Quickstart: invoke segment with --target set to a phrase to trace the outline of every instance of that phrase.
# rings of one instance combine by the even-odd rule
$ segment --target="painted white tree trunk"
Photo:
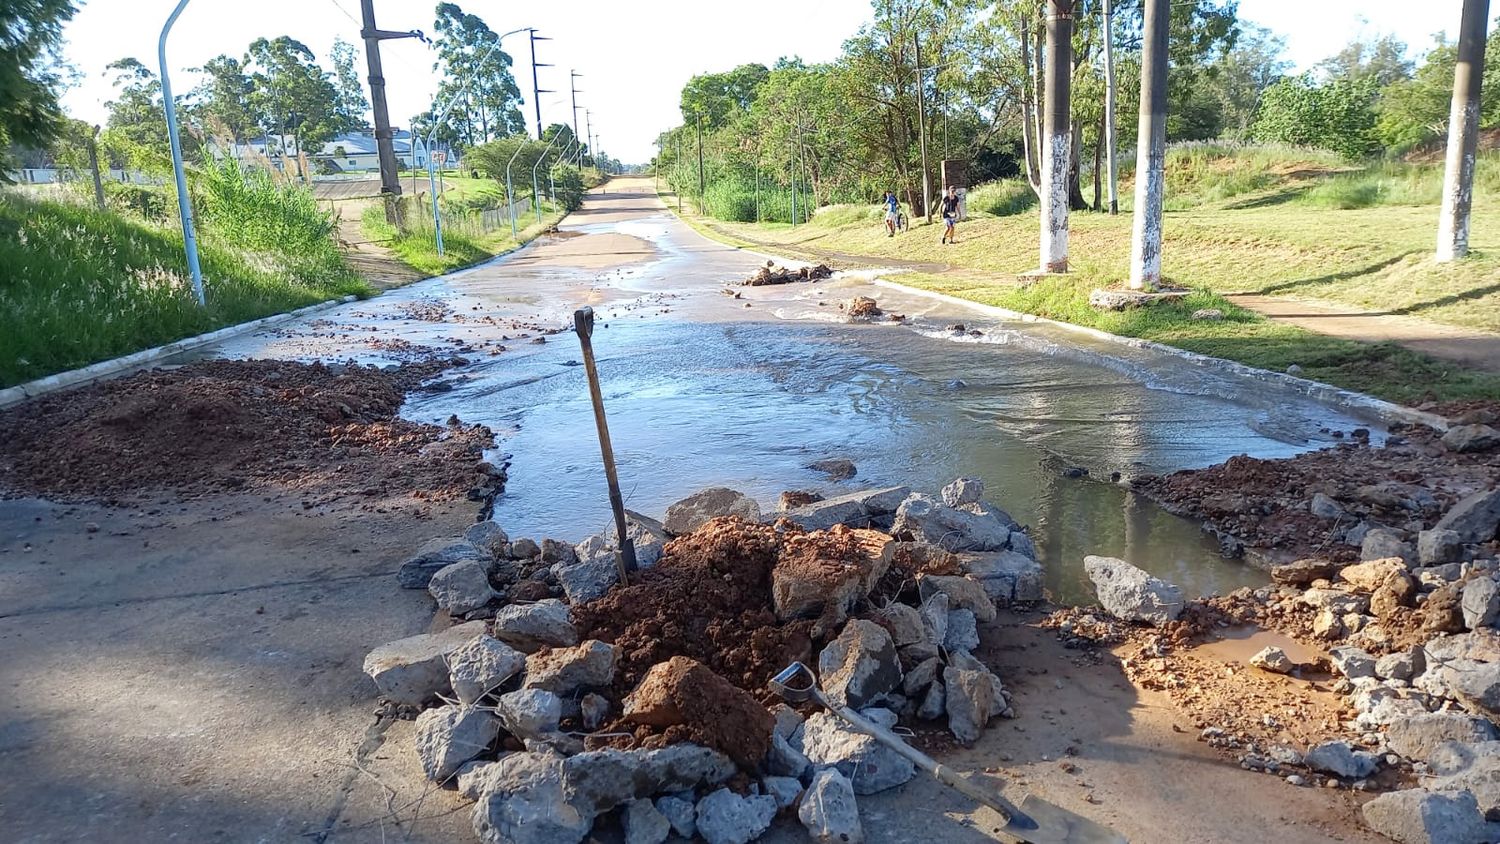
[[[1161,279],[1162,212],[1164,191],[1165,131],[1166,114],[1156,116],[1142,115],[1141,140],[1138,144],[1132,238],[1130,289],[1153,290],[1159,286]]]
[[[1068,175],[1071,152],[1071,139],[1068,132],[1049,136],[1045,142],[1042,172],[1043,197],[1040,254],[1040,267],[1047,272],[1064,272],[1068,271],[1069,229]]]
[[[1464,0],[1460,25],[1458,51],[1450,116],[1443,198],[1439,226],[1436,259],[1439,263],[1453,261],[1467,256],[1474,172],[1476,163],[1477,142],[1489,0]]]

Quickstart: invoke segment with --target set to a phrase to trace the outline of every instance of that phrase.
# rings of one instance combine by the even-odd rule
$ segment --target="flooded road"
[[[496,518],[515,536],[579,538],[608,526],[607,499],[579,348],[568,328],[574,307],[591,304],[599,315],[594,341],[626,506],[658,517],[669,503],[707,485],[731,486],[752,495],[770,512],[781,490],[806,489],[832,494],[872,486],[900,484],[931,492],[960,474],[984,478],[990,500],[1033,529],[1054,601],[1091,601],[1081,562],[1085,553],[1121,556],[1198,595],[1266,582],[1263,573],[1223,559],[1195,524],[1171,516],[1110,481],[1111,473],[1159,472],[1208,465],[1238,454],[1285,456],[1334,442],[1319,430],[1377,426],[1288,390],[1202,370],[1174,357],[1092,339],[1051,327],[1004,322],[943,301],[873,283],[871,273],[810,284],[724,290],[766,259],[703,239],[663,209],[648,179],[626,179],[597,194],[558,233],[504,259],[220,345],[212,354],[391,363],[429,347],[459,351],[473,362],[448,374],[443,391],[413,395],[404,413],[439,424],[451,415],[494,427],[511,462],[508,492],[496,504]],[[854,295],[870,295],[908,324],[847,324],[838,307]],[[804,466],[831,456],[855,461],[858,477],[834,484]]]

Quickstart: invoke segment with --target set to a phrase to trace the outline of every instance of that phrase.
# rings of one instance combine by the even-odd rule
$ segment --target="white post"
[[[1116,87],[1112,45],[1113,37],[1113,23],[1112,0],[1103,0],[1102,10],[1104,22],[1104,55],[1106,82],[1105,111],[1105,137],[1108,184],[1108,213],[1115,216],[1118,212],[1117,147],[1115,119],[1116,105]]]
[[[1044,135],[1041,145],[1042,165],[1042,197],[1040,251],[1040,269],[1045,272],[1059,273],[1068,271],[1069,206],[1068,181],[1071,147],[1071,47],[1074,0],[1049,0],[1046,27],[1045,87],[1047,96]]]
[[[1437,262],[1450,262],[1467,256],[1474,173],[1476,165],[1477,142],[1489,0],[1464,0],[1460,25],[1457,60],[1449,121],[1449,133],[1442,204],[1439,226],[1436,258]]]
[[[165,23],[160,35],[158,55],[165,112],[168,129],[186,257],[190,272],[195,298],[202,307],[206,302],[193,221],[191,202],[185,177],[185,169],[166,54],[166,42],[171,29],[189,1],[180,0]]]
[[[1131,263],[1130,289],[1155,291],[1161,280],[1162,218],[1167,107],[1168,36],[1170,20],[1170,0],[1145,0],[1141,91]]]

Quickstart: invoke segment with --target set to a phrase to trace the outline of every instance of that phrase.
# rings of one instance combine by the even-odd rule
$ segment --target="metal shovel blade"
[[[1050,803],[1034,795],[1028,795],[1020,802],[1020,808],[1036,825],[1035,829],[1022,830],[1006,827],[1001,830],[1032,844],[1129,844],[1124,836],[1087,818]]]

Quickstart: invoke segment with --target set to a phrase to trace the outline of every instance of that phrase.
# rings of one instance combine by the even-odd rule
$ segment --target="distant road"
[[[367,178],[342,180],[314,181],[312,187],[314,195],[317,199],[334,200],[373,197],[380,195],[381,180],[377,174]]]

